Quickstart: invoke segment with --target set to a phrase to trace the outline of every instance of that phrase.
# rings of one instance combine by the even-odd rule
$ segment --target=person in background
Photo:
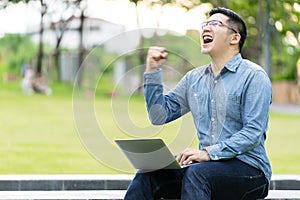
[[[129,187],[124,199],[181,199],[185,200],[196,199],[207,200],[212,199],[249,200],[267,197],[272,171],[265,147],[266,133],[268,127],[269,109],[272,99],[271,83],[265,71],[258,65],[241,57],[241,53],[247,34],[245,23],[238,14],[231,10],[224,8],[216,8],[210,11],[208,20],[203,22],[200,37],[202,53],[209,55],[211,59],[210,63],[204,66],[193,69],[184,76],[174,89],[165,94],[163,92],[161,67],[169,56],[166,49],[162,47],[152,47],[148,50],[146,71],[144,75],[144,92],[149,118],[153,124],[159,125],[171,122],[191,111],[198,136],[199,145],[198,149],[188,148],[182,151],[176,158],[181,165],[190,165],[182,169],[166,170],[158,170],[145,173],[137,172]]]
[[[38,73],[36,77],[33,82],[33,90],[37,93],[39,93],[44,94],[48,96],[52,94],[52,92],[51,88],[47,86],[46,81],[42,73]]]
[[[21,82],[21,86],[23,94],[28,95],[32,95],[34,93],[33,88],[34,71],[30,65],[23,65],[22,70],[22,77],[23,77]]]

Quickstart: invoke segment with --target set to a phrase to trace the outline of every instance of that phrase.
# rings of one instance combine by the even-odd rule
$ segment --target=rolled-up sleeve
[[[185,99],[179,96],[184,96],[185,89],[178,89],[184,86],[183,80],[177,85],[175,89],[171,91],[164,95],[163,93],[162,76],[162,71],[161,69],[153,73],[144,73],[144,95],[148,112],[149,118],[152,124],[157,125],[161,125],[167,123],[176,119],[183,115],[182,109],[183,105],[182,101],[186,101],[178,99]],[[175,92],[180,91],[182,92]]]

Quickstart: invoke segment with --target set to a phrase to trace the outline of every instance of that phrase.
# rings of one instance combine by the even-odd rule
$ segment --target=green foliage
[[[189,10],[201,3],[210,3],[213,7],[222,6],[227,7],[239,13],[245,21],[247,25],[249,35],[244,47],[243,56],[262,65],[265,57],[263,47],[267,45],[264,41],[267,29],[271,35],[270,48],[272,57],[271,72],[270,76],[275,80],[295,80],[296,63],[299,58],[300,50],[299,36],[300,24],[300,5],[298,1],[294,0],[268,0],[264,1],[256,0],[245,1],[235,0],[197,0],[187,1],[165,0],[149,1],[143,0],[150,5],[159,5],[164,6],[168,4],[175,4],[183,7]],[[20,66],[25,62],[32,62],[36,55],[37,49],[32,43],[29,36],[17,35],[8,35],[0,39],[0,58],[1,72],[20,73]],[[194,48],[189,48],[185,43],[176,42],[176,37],[172,38],[168,36],[160,38],[155,37],[146,41],[146,47],[155,44],[167,46],[168,48],[180,53],[180,56],[170,55],[168,63],[173,66],[177,66],[183,64],[185,69],[180,71],[186,71],[194,66],[202,65],[208,58],[197,57],[201,54]],[[105,73],[111,73],[112,71],[114,62],[110,62],[117,55],[109,54],[102,49],[97,49],[99,55],[107,55],[98,58],[99,68]],[[132,54],[132,57],[137,56],[128,60],[134,65],[135,63],[139,64],[140,60],[136,54]],[[20,2],[20,0],[5,1],[7,5]],[[129,0],[137,6],[142,0]],[[188,59],[178,59],[181,56]],[[191,61],[194,63],[189,63]]]
[[[227,7],[237,12],[245,21],[248,28],[248,35],[243,52],[243,56],[263,66],[273,80],[293,80],[297,77],[295,76],[296,68],[296,63],[299,58],[300,50],[300,41],[299,37],[300,23],[300,3],[296,0],[267,0],[263,1],[259,0],[251,0],[247,1],[235,0],[189,0],[191,1],[164,0],[150,1],[144,0],[148,4],[153,6],[156,4],[163,6],[167,4],[174,4],[190,10],[202,3],[206,3],[210,4],[214,7]],[[143,0],[131,0],[136,5]],[[270,36],[270,42],[268,42],[268,38],[266,36]],[[270,49],[263,48],[270,45]],[[269,65],[268,59],[271,63]],[[268,56],[270,53],[271,57]],[[291,40],[293,41],[291,45]]]
[[[32,41],[31,40],[30,36],[25,35],[11,34],[12,35],[8,34],[6,35],[0,39],[0,64],[6,69],[2,71],[5,71],[15,73],[20,73],[22,64],[27,63],[25,62],[30,63],[36,54],[36,48]]]
[[[300,30],[300,6],[299,1],[293,0],[267,0],[263,1],[259,0],[242,1],[238,0],[230,0],[232,1],[222,0],[212,1],[202,0],[202,2],[211,3],[214,7],[221,6],[227,7],[239,13],[246,23],[248,30],[248,36],[244,50],[244,56],[254,61],[263,65],[262,60],[264,59],[263,46],[267,44],[263,41],[267,30],[271,35],[271,51],[272,57],[271,72],[270,76],[276,80],[287,79],[295,79],[296,63],[299,58],[300,50],[299,32]],[[296,42],[296,44],[292,44],[288,41],[292,39]],[[266,15],[267,12],[270,16]],[[282,28],[278,28],[280,25]]]
[[[107,52],[104,48],[104,46],[97,46],[96,48],[92,50],[92,51],[87,57],[88,61],[94,60],[92,61],[96,63],[96,64],[101,73],[112,73],[114,63],[116,58],[118,58],[118,55],[115,53]]]

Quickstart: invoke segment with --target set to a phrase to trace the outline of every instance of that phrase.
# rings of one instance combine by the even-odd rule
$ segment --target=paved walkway
[[[86,190],[84,191],[4,191],[0,193],[0,199],[7,200],[59,200],[114,200],[121,200],[125,197],[126,190],[122,190],[98,191],[93,190],[91,191]],[[300,191],[296,190],[270,190],[268,196],[264,199],[271,200],[300,200]]]
[[[113,190],[107,191],[109,190],[100,191],[102,190],[95,191],[97,190],[86,190],[82,191],[1,191],[0,195],[0,199],[3,200],[41,200],[45,199],[50,200],[60,200],[64,199],[65,200],[94,200],[98,199],[105,200],[121,200],[125,197],[126,190]]]
[[[300,115],[300,105],[292,104],[271,104],[271,111],[281,113],[289,114],[293,114]]]

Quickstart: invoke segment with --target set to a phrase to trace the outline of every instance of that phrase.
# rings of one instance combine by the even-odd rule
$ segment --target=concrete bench
[[[300,198],[300,190],[270,190],[268,196],[264,199],[273,200],[287,200],[285,199],[292,200],[299,200]]]
[[[0,175],[0,199],[76,199],[123,199],[128,185],[132,179],[134,175]],[[269,200],[281,200],[286,199],[293,200],[300,199],[300,175],[273,175],[270,187],[271,189],[267,198]]]
[[[56,190],[54,191],[65,190],[126,190],[134,175],[0,175],[0,191],[49,191]]]
[[[300,175],[273,175],[272,178],[270,185],[270,189],[273,190],[300,190]]]
[[[133,175],[125,175],[121,174],[119,175],[112,175],[0,175],[0,191],[37,190],[126,190],[129,184],[133,177]],[[270,185],[270,190],[300,190],[300,175],[273,175]]]

